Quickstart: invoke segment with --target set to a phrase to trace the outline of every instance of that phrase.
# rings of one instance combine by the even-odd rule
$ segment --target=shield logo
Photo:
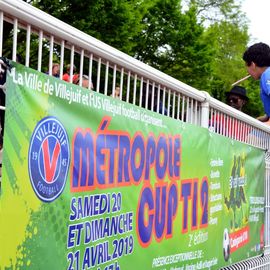
[[[70,154],[68,137],[64,127],[57,118],[49,116],[44,118],[38,122],[33,132],[30,143],[28,154],[28,165],[30,180],[33,188],[38,198],[46,202],[50,202],[56,199],[62,192],[65,186],[70,162]]]

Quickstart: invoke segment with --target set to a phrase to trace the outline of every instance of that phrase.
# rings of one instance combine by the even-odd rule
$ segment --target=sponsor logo
[[[33,132],[29,148],[28,157],[28,165],[30,180],[34,190],[39,199],[46,202],[54,201],[62,192],[65,186],[70,162],[70,154],[68,137],[65,129],[61,123],[54,117],[45,117],[37,124]]]

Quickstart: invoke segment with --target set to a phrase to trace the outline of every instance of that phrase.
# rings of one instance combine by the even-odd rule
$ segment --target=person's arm
[[[262,122],[267,122],[269,120],[269,116],[265,114],[265,115],[259,117],[256,119]]]
[[[262,74],[260,80],[260,86],[262,95],[261,96],[261,101],[262,99],[265,115],[258,117],[257,119],[262,122],[267,122],[269,119],[270,112],[269,108],[270,100],[270,86],[268,82],[269,82],[270,78],[270,70],[268,67]]]

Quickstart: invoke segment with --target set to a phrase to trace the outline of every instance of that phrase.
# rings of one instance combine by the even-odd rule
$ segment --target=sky
[[[242,11],[246,13],[246,15],[250,22],[249,23],[249,33],[251,37],[250,44],[248,45],[252,45],[254,43],[258,42],[262,42],[266,43],[270,46],[270,22],[269,18],[270,4],[270,0],[243,0],[242,5]]]

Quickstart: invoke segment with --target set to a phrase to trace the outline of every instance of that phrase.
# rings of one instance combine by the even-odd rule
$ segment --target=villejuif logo
[[[28,154],[28,165],[30,180],[34,190],[39,199],[46,202],[54,201],[62,192],[65,186],[70,162],[70,153],[68,137],[65,129],[58,119],[50,116],[44,118],[38,122],[33,132],[30,143]]]

